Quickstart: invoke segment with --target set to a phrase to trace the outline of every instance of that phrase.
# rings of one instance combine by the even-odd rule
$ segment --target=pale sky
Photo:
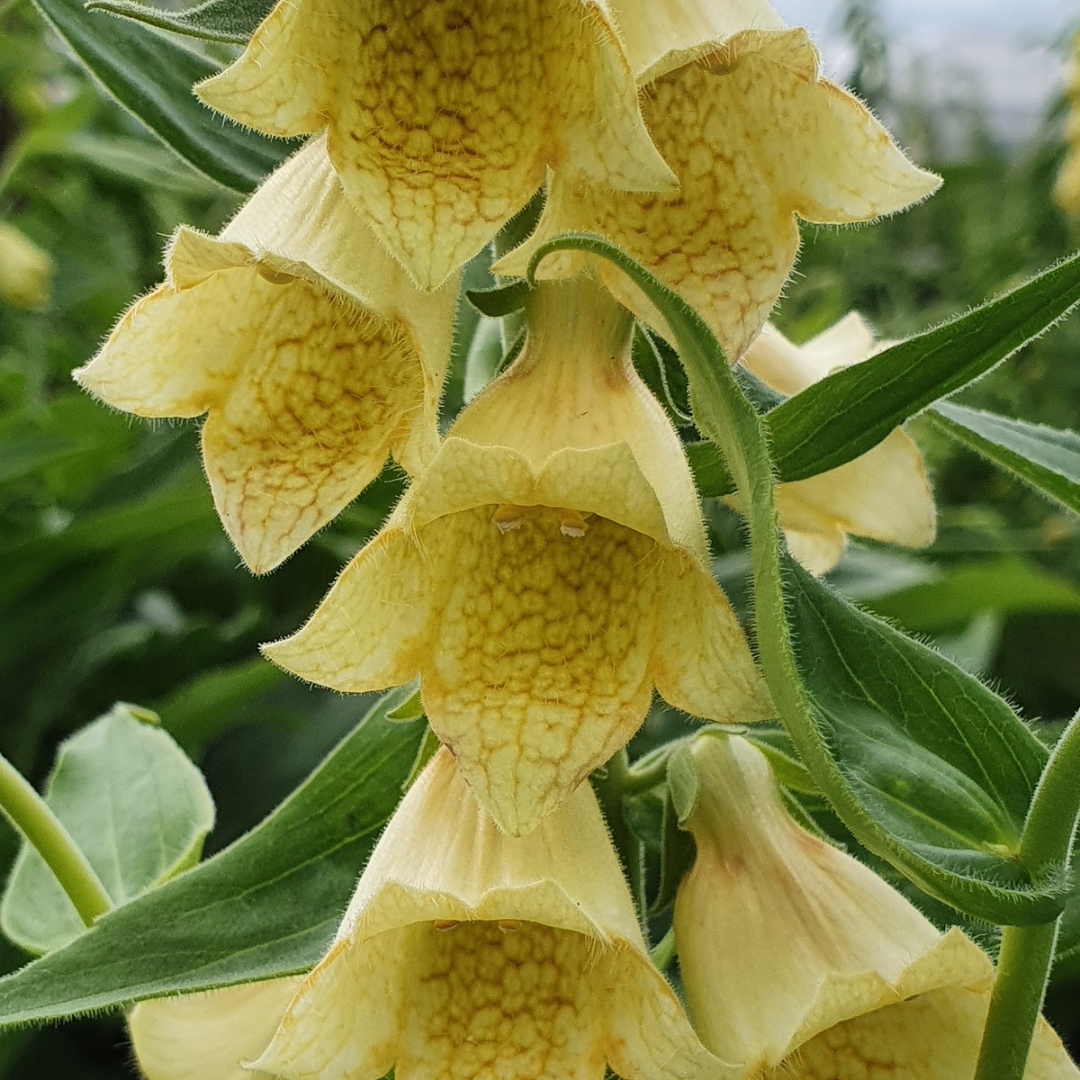
[[[1062,86],[1064,75],[1062,52],[1057,43],[1080,23],[1080,3],[1075,0],[999,0],[881,0],[879,7],[889,32],[894,74],[901,83],[915,80],[937,101],[965,93],[987,103],[996,131],[1010,140],[1021,141],[1031,136],[1045,107]],[[773,6],[788,23],[808,26],[821,48],[828,73],[842,78],[849,61],[836,32],[842,0],[772,0]]]

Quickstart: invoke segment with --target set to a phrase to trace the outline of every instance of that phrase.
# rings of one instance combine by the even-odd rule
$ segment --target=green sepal
[[[692,813],[698,797],[698,779],[692,753],[688,745],[679,745],[668,758],[667,777],[667,791],[678,826],[684,826]]]
[[[665,793],[661,831],[660,869],[657,890],[648,910],[650,917],[658,915],[674,903],[679,885],[693,865],[696,855],[696,846],[691,835],[681,826],[686,818],[675,809],[675,801],[669,786]],[[675,783],[683,783],[678,777]],[[688,756],[690,752],[683,748]]]
[[[387,721],[398,723],[410,723],[424,718],[425,714],[422,702],[420,689],[418,687],[398,706],[386,713]]]
[[[529,285],[524,280],[515,280],[511,284],[488,289],[476,289],[466,290],[466,298],[481,314],[493,318],[499,318],[523,309],[530,289]]]

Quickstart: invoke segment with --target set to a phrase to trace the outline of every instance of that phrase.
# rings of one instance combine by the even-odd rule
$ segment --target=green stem
[[[1060,920],[1032,927],[1004,927],[996,977],[986,1023],[975,1080],[1023,1080],[1030,1044],[1049,980]],[[1080,716],[1078,712],[1060,738],[1041,777],[1030,807],[1021,841],[1019,859],[1036,882],[1067,870],[1080,811],[1080,783],[1076,782],[1080,765]]]
[[[113,905],[97,875],[64,826],[36,791],[5,757],[0,754],[0,808],[16,828],[37,851],[60,883],[84,923],[89,926]]]
[[[1003,931],[997,973],[981,1045],[975,1080],[1022,1080],[1035,1024],[1041,1009],[1057,936],[1058,921],[1033,927],[1005,927]]]
[[[675,740],[636,761],[626,770],[622,777],[624,796],[638,794],[656,787],[666,780],[668,761],[671,751],[684,740]]]

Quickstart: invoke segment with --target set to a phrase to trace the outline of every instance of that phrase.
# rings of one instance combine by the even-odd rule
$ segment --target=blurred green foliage
[[[28,2],[0,3],[0,215],[52,258],[50,300],[37,311],[0,303],[0,747],[35,782],[48,770],[57,742],[122,699],[149,706],[205,770],[220,813],[207,850],[219,848],[255,823],[293,787],[365,710],[366,702],[300,686],[259,659],[256,645],[295,629],[309,614],[345,560],[375,529],[403,487],[394,468],[274,575],[257,580],[243,569],[219,526],[199,464],[197,423],[149,423],[112,412],[75,388],[69,373],[88,359],[126,304],[159,280],[161,247],[179,222],[215,231],[237,205],[235,196],[194,173],[100,93],[64,55]],[[806,227],[801,261],[776,319],[796,342],[812,336],[854,308],[864,313],[884,337],[898,337],[939,322],[1070,252],[1080,239],[1080,229],[1052,205],[1050,192],[1061,151],[1059,116],[1019,149],[998,146],[976,104],[969,107],[964,145],[946,144],[934,112],[889,93],[887,51],[868,3],[853,3],[849,30],[860,49],[859,85],[919,162],[943,174],[944,189],[920,208],[859,230]],[[929,458],[940,507],[940,536],[931,550],[913,555],[866,545],[854,548],[833,577],[840,588],[944,648],[1004,691],[1031,720],[1060,721],[1080,704],[1080,528],[1076,518],[916,422],[914,430]],[[1080,323],[1074,317],[962,395],[963,402],[1059,427],[1074,427],[1080,395]],[[118,1024],[105,1017],[0,1039],[0,1077],[116,1078],[134,1075]],[[738,519],[721,507],[708,507],[721,573],[738,593],[742,531]],[[1051,1010],[1064,1035],[1080,1047],[1073,969],[1051,988]],[[451,409],[461,405],[464,369],[457,362],[446,394]],[[637,745],[643,747],[670,723],[658,711]],[[0,866],[9,865],[16,843],[0,829]],[[11,946],[0,946],[4,971],[25,959]]]

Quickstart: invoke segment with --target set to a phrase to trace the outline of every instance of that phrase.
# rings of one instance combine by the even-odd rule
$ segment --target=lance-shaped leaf
[[[943,656],[854,607],[803,571],[793,559],[782,562],[796,665],[811,707],[811,717],[823,743],[828,745],[845,780],[877,822],[929,864],[947,867],[955,874],[1024,888],[1025,876],[1015,857],[1030,799],[1047,758],[1045,748],[1003,699]]]
[[[875,447],[891,430],[941,397],[950,394],[977,379],[1035,339],[1080,303],[1080,254],[1069,259],[966,314],[896,344],[856,366],[837,371],[771,410],[766,421],[774,464],[782,481],[800,480],[836,467]],[[724,495],[734,491],[734,483],[719,450],[706,442],[688,447],[688,456],[703,496]]]
[[[205,837],[214,824],[214,806],[201,774],[165,731],[140,719],[127,706],[119,705],[62,744],[44,797],[96,871],[114,905],[122,904],[197,861]],[[7,936],[31,952],[43,953],[61,947],[87,930],[73,904],[36,849],[24,842],[0,904],[0,925]]]
[[[1018,859],[1020,830],[1045,759],[1045,750],[1003,700],[932,651],[850,607],[802,571],[782,550],[773,495],[775,479],[763,422],[740,389],[714,336],[693,309],[633,260],[605,240],[585,234],[569,234],[539,248],[534,260],[562,247],[588,251],[612,260],[665,315],[688,373],[697,425],[723,448],[751,527],[755,620],[760,661],[779,716],[815,783],[856,838],[927,891],[961,910],[1004,926],[1050,922],[1063,909],[1065,888],[1052,874],[1034,880]]]
[[[299,972],[311,967],[326,949],[377,834],[397,803],[423,733],[423,725],[390,724],[384,716],[408,697],[408,690],[387,694],[298,790],[257,828],[205,863],[106,915],[77,940],[0,980],[0,1025],[28,1023],[96,1010],[139,999],[205,989]]]
[[[293,150],[292,144],[274,141],[252,131],[224,122],[190,94],[192,85],[216,72],[214,63],[158,31],[106,16],[85,13],[80,0],[35,0],[36,7],[86,68],[113,97],[194,168],[234,191],[248,192]]]
[[[205,40],[235,44],[244,44],[273,6],[273,0],[209,0],[181,11],[165,9],[129,0],[91,0],[85,5],[87,11],[102,11],[152,26]]]
[[[1038,491],[1074,511],[1080,512],[1080,434],[1016,420],[942,401],[930,413],[933,424],[963,445],[975,451],[1032,486]]]

